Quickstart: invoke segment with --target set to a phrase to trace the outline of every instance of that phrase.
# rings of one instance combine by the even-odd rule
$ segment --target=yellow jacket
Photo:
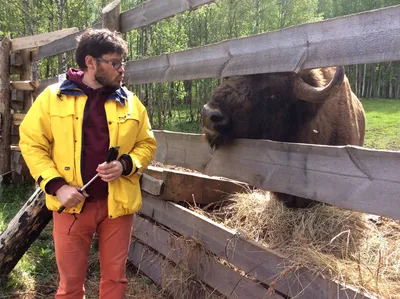
[[[83,186],[81,171],[82,133],[82,125],[85,105],[88,97],[72,82],[67,80],[60,84],[55,84],[48,87],[38,96],[20,126],[20,149],[33,177],[44,191],[48,181],[61,176],[70,185]],[[134,166],[130,174],[109,182],[108,207],[109,218],[114,218],[124,215],[133,213],[139,210],[142,202],[139,181],[140,176],[135,170],[145,168],[151,161],[156,149],[156,142],[149,121],[146,109],[137,97],[124,88],[120,88],[113,96],[113,99],[106,100],[105,107],[109,132],[110,146],[120,146],[119,155],[129,154]],[[56,197],[46,193],[46,205],[49,210],[57,211],[62,205]],[[78,206],[63,210],[69,213],[80,213],[84,204],[83,200]]]

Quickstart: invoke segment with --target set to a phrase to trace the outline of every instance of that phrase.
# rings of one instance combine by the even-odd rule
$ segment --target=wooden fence
[[[140,213],[136,215],[133,235],[137,240],[131,244],[129,258],[138,268],[162,286],[161,278],[168,275],[169,268],[163,269],[167,261],[171,261],[176,264],[186,262],[193,273],[212,288],[228,298],[285,298],[292,297],[308,299],[317,298],[374,298],[358,292],[342,283],[332,281],[315,274],[304,268],[297,268],[290,271],[285,271],[290,264],[284,257],[249,240],[239,233],[224,227],[169,200],[196,203],[208,203],[210,199],[218,200],[218,193],[230,194],[246,187],[242,184],[225,179],[178,171],[150,167],[142,177],[143,203]],[[194,241],[198,246],[191,246],[186,243],[187,238]],[[274,292],[268,292],[268,285],[273,285]],[[214,257],[226,261],[228,265],[217,261]],[[180,195],[171,199],[171,193]],[[178,294],[175,298],[182,298]],[[207,197],[202,196],[207,192]],[[240,274],[246,273],[246,277]],[[190,191],[185,190],[189,187]]]
[[[240,185],[225,180],[199,175],[168,172],[164,170],[157,178],[143,177],[144,203],[136,222],[134,236],[139,240],[132,244],[129,258],[140,269],[161,284],[161,274],[166,260],[179,264],[185,252],[176,247],[180,241],[177,235],[195,238],[211,255],[193,251],[192,271],[208,285],[229,298],[261,298],[268,293],[267,286],[273,283],[275,292],[269,294],[271,298],[371,298],[343,285],[312,274],[305,268],[277,280],[287,260],[275,253],[243,238],[238,234],[167,200],[186,199],[196,193],[196,198],[206,202],[222,191],[228,192],[240,189]],[[400,219],[397,202],[400,191],[400,153],[365,149],[352,146],[338,147],[282,143],[263,140],[236,140],[232,146],[214,152],[202,140],[202,135],[156,132],[158,147],[155,160],[196,170],[208,175],[225,177],[248,183],[259,188],[287,193],[322,201],[348,209]],[[400,5],[392,7],[314,23],[305,24],[273,32],[228,41],[127,63],[126,78],[129,84],[193,79],[269,72],[298,71],[306,68],[397,60],[400,58]],[[52,83],[57,82],[59,78],[49,78],[36,83],[27,75],[32,61],[75,49],[75,38],[80,32],[73,28],[69,31],[56,32],[58,39],[51,35],[20,40],[4,40],[0,49],[0,68],[21,74],[21,80],[10,83],[9,76],[0,76],[0,111],[3,117],[1,147],[2,173],[11,168],[10,149],[18,150],[17,128],[29,107],[32,90],[36,93]],[[102,26],[126,32],[211,2],[206,0],[151,0],[129,11],[119,14],[119,1],[116,0],[103,10]],[[23,102],[19,113],[11,114],[6,95],[11,91],[11,108],[17,106],[16,102]],[[225,259],[232,267],[225,266],[210,256]],[[14,48],[26,54],[12,52],[9,66],[8,55]],[[246,277],[233,270],[233,266],[245,272]],[[234,241],[234,251],[225,250]]]

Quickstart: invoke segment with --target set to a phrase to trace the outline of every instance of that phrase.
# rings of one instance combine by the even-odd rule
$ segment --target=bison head
[[[298,74],[294,73],[277,73],[230,77],[226,79],[214,90],[211,101],[204,106],[202,117],[202,128],[210,145],[217,148],[233,138],[268,139],[287,142],[294,141],[291,135],[294,124],[299,122],[299,118],[306,118],[314,112],[310,110],[316,109],[316,105],[322,102],[341,85],[344,79],[344,72],[342,67],[338,67],[335,73],[334,68],[319,69],[304,71]]]

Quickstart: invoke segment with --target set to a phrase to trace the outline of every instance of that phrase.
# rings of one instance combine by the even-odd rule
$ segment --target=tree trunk
[[[355,77],[354,75],[355,80],[354,78],[355,89],[354,89],[357,96],[359,96],[359,84],[358,80],[359,74],[358,70],[358,66],[356,63],[355,68]]]
[[[0,278],[8,275],[36,239],[52,218],[52,213],[46,207],[43,192],[38,188],[32,195],[18,213],[11,221],[0,236]]]
[[[400,97],[400,84],[398,84],[397,87],[396,94],[396,98],[399,99]]]
[[[388,92],[388,96],[389,98],[393,98],[393,86],[392,82],[393,74],[393,67],[391,61],[389,64],[389,81]]]
[[[10,87],[9,64],[9,57],[11,44],[11,40],[8,34],[1,43],[0,41],[0,126],[1,130],[0,147],[0,178],[3,179],[3,175],[9,173],[11,169],[11,152],[10,148],[11,136],[11,117],[10,102],[9,98],[10,94]]]
[[[58,0],[58,26],[57,24],[58,30],[61,30],[63,26],[63,20],[64,4],[65,4],[64,0]],[[58,55],[58,74],[60,74],[64,73],[64,61],[65,61],[64,57],[64,53]]]
[[[375,98],[381,98],[381,89],[382,75],[382,67],[383,69],[382,63],[379,63],[378,66],[378,71],[376,80],[377,82],[377,87],[376,91]]]
[[[366,80],[367,66],[368,65],[364,64],[363,74],[362,89],[361,96],[364,97],[366,96],[365,90]]]
[[[399,80],[400,76],[400,68],[398,68],[397,73],[398,73],[397,77],[396,81],[397,79],[397,85],[396,83],[397,87],[396,90],[395,98],[400,99],[400,84]]]
[[[153,97],[154,93],[152,92],[153,90],[153,83],[149,83],[151,84],[146,84],[146,89],[145,91],[148,105],[148,109],[150,122],[153,126],[154,124],[154,117],[153,119],[154,113],[154,103]],[[146,57],[150,57],[151,55],[151,48],[150,50],[151,44],[151,26],[149,25],[144,28],[144,36],[145,36],[144,40],[144,44],[145,48],[143,51],[145,53]]]

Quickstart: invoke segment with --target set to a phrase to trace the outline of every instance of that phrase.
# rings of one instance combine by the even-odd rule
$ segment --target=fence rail
[[[285,276],[280,275],[288,265],[288,261],[284,257],[249,240],[239,234],[216,223],[207,218],[174,203],[164,201],[162,196],[158,197],[143,192],[143,204],[140,213],[156,223],[173,231],[171,235],[140,216],[136,218],[138,222],[135,226],[133,235],[141,241],[175,262],[181,258],[183,249],[173,236],[177,234],[192,238],[215,256],[224,260],[251,276],[268,285],[274,285],[275,290],[290,297],[303,298],[371,298],[368,296],[355,292],[351,287],[339,284],[321,276],[313,274],[305,268],[300,268]],[[192,263],[193,272],[203,271],[198,269],[198,263]],[[225,282],[229,287],[235,278],[228,275],[229,279]],[[190,172],[181,174],[191,177]],[[175,244],[177,248],[173,249],[171,244]],[[258,294],[259,289],[252,290]]]
[[[259,73],[297,71],[304,69],[328,66],[358,64],[400,60],[400,41],[397,37],[400,33],[400,5],[328,20],[296,26],[277,31],[236,39],[229,40],[214,44],[177,52],[170,53],[151,58],[128,62],[125,71],[125,79],[128,84],[136,84],[207,78],[214,78]],[[36,60],[69,50],[74,50],[76,34],[53,42],[40,48]],[[154,4],[154,9],[162,7]],[[42,89],[46,86],[44,82]]]
[[[196,170],[212,176],[220,176],[248,183],[261,189],[285,193],[317,200],[347,209],[389,217],[395,219],[400,219],[399,201],[400,187],[400,152],[395,152],[367,149],[354,146],[328,146],[277,142],[266,140],[259,140],[239,139],[234,141],[231,146],[226,146],[216,151],[212,151],[206,143],[203,136],[198,134],[186,134],[163,131],[155,131],[158,144],[155,160],[166,164],[175,165]]]
[[[238,39],[234,39],[211,45],[163,55],[143,60],[128,62],[125,75],[129,84],[183,80],[263,73],[298,71],[304,69],[320,67],[366,63],[380,62],[400,59],[400,42],[398,38],[400,31],[400,6],[388,8],[312,23],[292,27],[281,30]]]
[[[64,29],[48,33],[40,34],[32,36],[27,36],[19,38],[13,39],[11,41],[11,50],[14,51],[39,47],[53,41],[78,32],[78,28],[72,28]]]

